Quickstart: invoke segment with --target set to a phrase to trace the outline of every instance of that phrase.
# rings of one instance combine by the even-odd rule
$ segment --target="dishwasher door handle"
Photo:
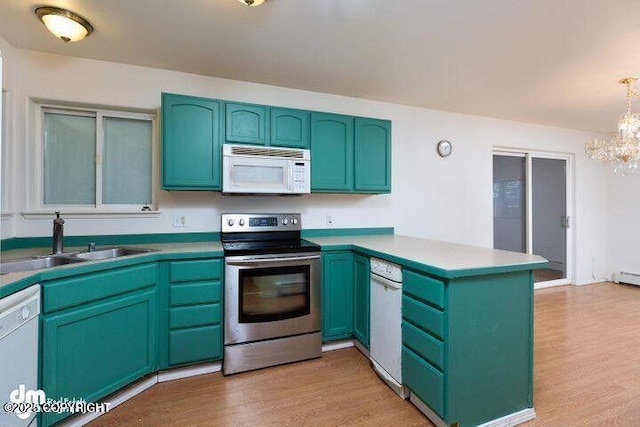
[[[395,289],[401,289],[402,285],[402,283],[397,282],[393,281],[381,276],[372,273],[371,275],[371,279],[372,281],[376,281],[380,283],[386,287],[389,287]]]

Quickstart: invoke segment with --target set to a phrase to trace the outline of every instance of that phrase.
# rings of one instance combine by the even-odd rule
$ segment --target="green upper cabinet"
[[[353,129],[354,123],[353,117],[326,113],[311,113],[311,190],[322,192],[350,192],[353,187],[353,163],[354,133]]]
[[[362,118],[355,118],[355,183],[354,187],[356,192],[369,192],[382,193],[391,191],[391,121]]]
[[[232,103],[228,102],[225,106],[225,115],[226,123],[225,142],[242,143],[258,145],[265,145],[267,142],[267,113],[268,107],[259,105]]]
[[[221,143],[233,143],[311,149],[311,192],[360,193],[391,193],[391,121],[260,105],[162,93],[162,156],[163,188],[169,190],[222,190]]]
[[[221,190],[221,168],[220,125],[221,105],[219,101],[209,99],[162,93],[162,137],[163,188],[168,189],[197,190]]]
[[[348,338],[352,336],[353,327],[353,254],[349,251],[338,251],[322,254],[322,261],[323,276],[322,297],[322,337],[324,341]]]
[[[270,141],[270,146],[291,147],[308,149],[310,145],[310,113],[306,111],[281,108],[271,108],[270,111],[270,132],[271,136]]]
[[[365,347],[369,348],[370,324],[370,278],[369,259],[357,253],[354,257],[354,314],[353,329],[354,335]]]

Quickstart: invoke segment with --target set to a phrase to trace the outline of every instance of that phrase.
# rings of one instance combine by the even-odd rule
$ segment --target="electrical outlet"
[[[174,214],[173,217],[173,227],[186,227],[187,223],[186,216],[183,212],[179,214]]]
[[[333,218],[331,214],[326,214],[326,225],[329,226],[333,226]]]

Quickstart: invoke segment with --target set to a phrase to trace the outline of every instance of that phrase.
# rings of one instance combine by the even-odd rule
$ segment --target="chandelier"
[[[632,84],[637,81],[637,78],[631,77],[620,79],[619,83],[626,85],[627,89],[627,110],[620,118],[617,125],[617,133],[612,136],[610,140],[594,139],[586,144],[586,153],[588,158],[601,161],[604,163],[613,166],[613,172],[625,175],[631,173],[637,172],[640,167],[640,113],[631,113],[631,103],[632,97],[636,97],[640,98],[640,94],[631,88]]]

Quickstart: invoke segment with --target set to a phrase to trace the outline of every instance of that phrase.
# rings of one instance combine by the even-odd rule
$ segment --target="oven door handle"
[[[320,259],[320,255],[314,255],[312,256],[289,257],[283,258],[253,258],[245,260],[231,260],[227,261],[227,264],[232,265],[250,265],[268,263],[277,263],[297,261],[306,261],[311,260]]]

